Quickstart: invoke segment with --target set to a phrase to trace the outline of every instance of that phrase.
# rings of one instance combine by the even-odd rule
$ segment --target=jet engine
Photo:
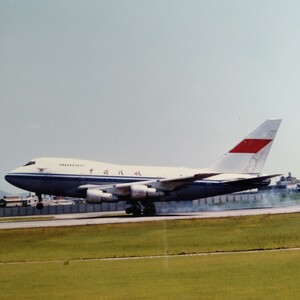
[[[117,196],[110,193],[105,192],[101,190],[93,189],[88,189],[87,192],[86,198],[86,202],[90,204],[100,204],[103,202],[114,202],[118,201],[118,197]]]
[[[143,199],[147,197],[160,197],[164,195],[164,193],[160,191],[158,191],[154,188],[151,188],[144,185],[132,185],[131,188],[131,197],[134,199]]]

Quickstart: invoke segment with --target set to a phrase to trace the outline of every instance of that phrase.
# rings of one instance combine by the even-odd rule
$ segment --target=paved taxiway
[[[254,215],[271,214],[294,213],[300,213],[300,205],[296,206],[252,209],[217,211],[202,212],[180,213],[171,213],[148,217],[133,217],[125,215],[123,212],[99,213],[89,213],[65,215],[58,215],[50,216],[54,218],[50,220],[34,220],[10,222],[5,222],[5,217],[0,224],[0,229],[30,228],[46,227],[74,226],[118,223],[127,223],[140,222],[155,221],[168,220],[183,219],[206,218],[229,217],[243,216]]]

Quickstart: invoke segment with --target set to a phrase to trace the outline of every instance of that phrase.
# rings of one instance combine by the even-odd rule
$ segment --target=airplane
[[[266,186],[270,184],[272,178],[281,174],[261,175],[261,172],[281,122],[281,119],[267,119],[266,121],[209,167],[204,169],[200,169],[168,167],[119,165],[102,162],[67,158],[37,158],[10,172],[5,177],[6,181],[19,188],[35,193],[39,200],[37,206],[38,210],[43,208],[42,195],[50,195],[83,198],[90,204],[110,202],[126,201],[126,213],[136,216],[145,215],[152,215],[156,213],[155,202],[170,201],[187,201],[248,190]]]

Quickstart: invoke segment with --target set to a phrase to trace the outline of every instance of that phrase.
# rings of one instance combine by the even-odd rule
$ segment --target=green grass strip
[[[72,227],[21,229],[0,230],[0,262],[68,260],[94,258],[144,256],[174,254],[197,253],[224,251],[233,251],[263,249],[271,249],[294,248],[300,247],[300,221],[299,214],[267,215],[243,217],[212,219],[202,219],[163,221],[156,222],[96,225]]]
[[[299,299],[300,289],[299,281],[300,275],[300,251],[280,251],[278,252],[231,254],[213,255],[193,257],[173,257],[149,259],[111,261],[90,261],[62,263],[47,263],[12,265],[8,264],[0,265],[1,285],[1,299],[21,299],[25,300],[40,299],[173,299],[293,299]]]

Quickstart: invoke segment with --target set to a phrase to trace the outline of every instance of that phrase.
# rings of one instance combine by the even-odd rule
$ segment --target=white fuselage
[[[27,164],[14,170],[5,176],[6,180],[17,187],[40,194],[86,198],[86,190],[78,188],[81,186],[102,186],[144,181],[165,178],[175,178],[193,175],[205,171],[205,170],[187,168],[142,166],[118,165],[100,162],[85,160],[62,158],[39,158],[31,161]],[[228,178],[251,178],[250,174],[222,174],[213,177],[208,180],[200,180],[188,184],[183,188],[168,194],[166,197],[161,197],[157,200],[163,201],[174,200],[191,200],[205,197],[233,192],[245,189],[227,187],[222,186],[222,181]]]

